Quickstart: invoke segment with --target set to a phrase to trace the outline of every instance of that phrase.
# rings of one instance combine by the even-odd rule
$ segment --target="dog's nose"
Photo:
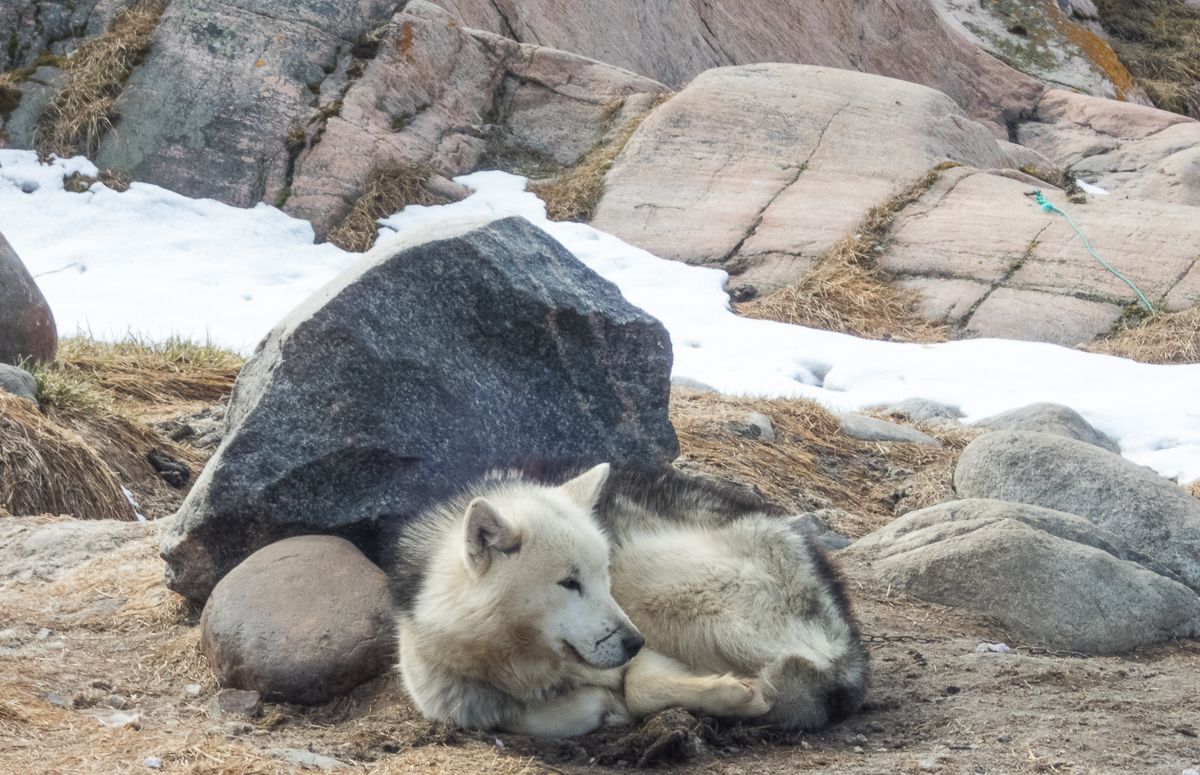
[[[640,650],[645,645],[645,640],[639,633],[633,633],[622,638],[621,642],[628,659],[632,659]]]

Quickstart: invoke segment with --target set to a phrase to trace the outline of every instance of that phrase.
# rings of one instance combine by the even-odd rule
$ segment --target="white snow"
[[[1098,196],[1106,196],[1110,193],[1105,189],[1078,178],[1076,180],[1077,185],[1086,193]]]
[[[547,231],[595,271],[617,284],[628,299],[662,321],[671,335],[675,356],[674,376],[692,378],[727,393],[810,397],[832,408],[853,410],[918,396],[961,408],[966,422],[1042,400],[1068,405],[1121,444],[1125,457],[1187,483],[1200,477],[1200,402],[1195,401],[1200,365],[1153,366],[1046,344],[999,340],[971,340],[932,345],[881,342],[732,315],[724,290],[725,273],[664,260],[583,224],[548,222],[542,202],[525,190],[522,177],[483,171],[456,179],[477,192],[463,202],[437,207],[410,207],[382,222],[381,236],[444,217],[520,215]],[[0,228],[37,279],[66,335],[82,329],[98,337],[119,337],[130,331],[155,340],[174,334],[202,338],[247,352],[283,315],[358,257],[328,245],[314,245],[311,227],[263,204],[246,211],[209,200],[194,200],[142,183],[120,195],[97,184],[85,195],[63,192],[61,178],[73,170],[95,171],[81,158],[40,166],[30,152],[0,151]]]

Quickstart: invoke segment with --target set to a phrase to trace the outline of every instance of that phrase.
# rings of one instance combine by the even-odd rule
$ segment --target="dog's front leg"
[[[628,719],[628,715],[619,697],[609,690],[598,686],[585,686],[539,705],[529,706],[518,716],[505,725],[509,731],[543,737],[567,737],[589,733],[604,724],[623,723]]]
[[[636,717],[645,717],[669,707],[681,707],[685,710],[719,716],[755,717],[765,714],[771,707],[771,701],[767,694],[767,688],[761,680],[736,678],[732,675],[699,675],[677,660],[647,649],[642,649],[626,668],[625,679],[625,699],[630,713]]]

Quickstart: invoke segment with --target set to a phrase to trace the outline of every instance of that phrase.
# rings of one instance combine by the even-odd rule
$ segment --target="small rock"
[[[918,768],[924,771],[932,771],[938,768],[937,759],[931,757],[918,761]]]
[[[100,702],[107,707],[120,710],[126,706],[126,701],[124,697],[114,694],[112,694],[105,697]]]
[[[393,621],[386,575],[346,539],[328,536],[301,536],[276,542],[251,555],[220,581],[207,602],[201,618],[201,647],[223,686],[243,688],[272,702],[321,703],[340,695],[389,668],[394,660]]]
[[[37,383],[32,374],[24,369],[11,365],[0,363],[0,390],[19,397],[24,398],[37,404]]]
[[[201,691],[201,685],[197,684],[185,684],[185,690],[186,694],[193,696],[198,696]]]
[[[834,413],[841,425],[841,432],[847,436],[868,441],[891,442],[910,442],[938,448],[942,446],[940,442],[928,435],[917,430],[896,424],[854,413]]]
[[[209,704],[208,715],[212,718],[220,718],[226,716],[241,716],[252,717],[258,714],[261,703],[259,692],[234,689],[224,689],[213,697]]]
[[[47,628],[43,628],[37,633],[36,638],[40,640],[44,640],[50,636],[54,631],[48,628]]]
[[[315,768],[323,770],[336,770],[352,767],[348,764],[333,758],[319,755],[308,751],[297,749],[279,749],[268,752],[288,762],[306,768]]]
[[[61,694],[57,692],[51,692],[46,695],[46,701],[51,704],[66,708],[70,706],[69,705],[65,697]]]
[[[160,757],[150,756],[145,759],[143,763],[144,767],[152,769],[162,769],[162,761]]]
[[[964,415],[959,408],[942,404],[928,399],[920,398],[910,398],[900,402],[879,407],[888,413],[905,417],[911,421],[920,422],[955,422]]]
[[[1006,743],[1012,741],[1012,736],[1005,734],[1003,734],[997,737],[997,741],[1001,743]]]

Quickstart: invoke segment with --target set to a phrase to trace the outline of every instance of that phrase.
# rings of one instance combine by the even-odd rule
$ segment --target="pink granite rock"
[[[768,290],[794,281],[820,256],[858,224],[871,208],[905,190],[941,162],[950,161],[984,167],[1000,166],[1010,161],[986,128],[970,120],[946,95],[915,84],[850,71],[776,64],[708,70],[650,116],[634,134],[606,177],[604,195],[591,224],[657,255],[690,263],[724,268],[738,280]]]
[[[1200,121],[1181,115],[1143,106],[1117,102],[1059,90],[1050,90],[1039,102],[1035,120],[1020,124],[1016,134],[1020,143],[1043,154],[1058,165],[1069,166],[1082,178],[1109,191],[1111,195],[1195,206],[1200,205]]]
[[[1043,87],[987,54],[945,23],[931,4],[922,0],[861,0],[845,2],[754,0],[635,0],[631,2],[601,2],[581,0],[437,0],[468,24],[522,41],[565,50],[616,65],[677,87],[713,67],[773,62],[806,64],[861,71],[926,85],[946,93],[973,118],[987,123],[997,137],[1005,137],[1005,125],[1028,113]]]
[[[489,33],[463,28],[447,11],[418,0],[393,18],[375,57],[343,96],[340,115],[329,118],[319,139],[312,139],[296,161],[291,191],[284,210],[311,221],[320,237],[342,217],[359,194],[360,185],[372,167],[384,162],[429,162],[451,176],[473,171],[486,147],[483,138],[491,125],[508,135],[508,141],[569,164],[600,141],[606,125],[606,105],[633,95],[665,93],[663,85],[621,69],[564,52],[516,43]],[[267,190],[267,199],[278,191]]]

